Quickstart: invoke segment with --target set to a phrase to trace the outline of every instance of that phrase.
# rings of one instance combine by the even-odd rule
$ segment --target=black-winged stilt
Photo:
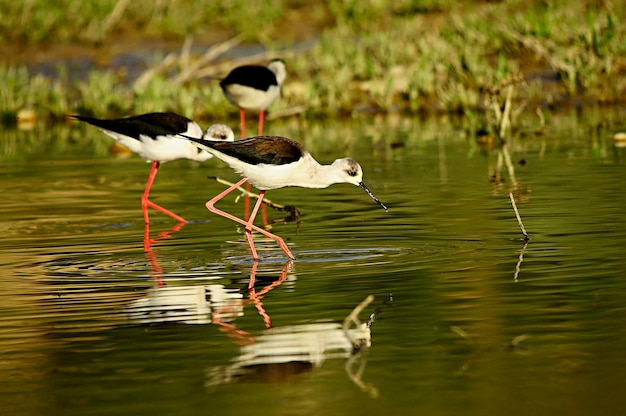
[[[151,113],[119,119],[100,119],[82,116],[70,116],[75,119],[86,122],[97,127],[106,134],[136,153],[147,161],[152,163],[150,174],[141,198],[142,209],[145,223],[149,223],[148,208],[153,208],[182,223],[187,222],[184,218],[164,208],[149,200],[149,193],[161,163],[167,162],[179,159],[188,159],[201,162],[210,159],[213,155],[189,141],[176,136],[180,134],[197,139],[201,142],[210,140],[227,141],[234,141],[234,134],[230,128],[222,124],[217,124],[210,126],[204,134],[197,123],[183,116],[172,113]]]
[[[291,258],[295,258],[283,239],[253,224],[257,212],[267,190],[293,186],[309,188],[325,188],[336,183],[349,183],[360,187],[387,212],[387,207],[373,195],[363,182],[363,172],[361,166],[351,158],[336,159],[331,165],[323,165],[317,162],[301,144],[288,138],[277,136],[267,136],[253,137],[232,142],[203,141],[194,137],[180,135],[222,160],[243,176],[241,180],[206,203],[207,207],[210,211],[244,225],[248,242],[254,259],[258,259],[251,232],[255,230],[278,243],[285,254]],[[218,209],[213,205],[235,189],[248,181],[260,190],[259,197],[248,220],[246,221]]]
[[[263,135],[263,128],[265,112],[280,95],[281,86],[286,78],[286,67],[284,61],[279,59],[275,59],[269,62],[267,66],[251,65],[247,65],[234,68],[225,78],[220,81],[220,85],[225,95],[229,101],[240,109],[240,121],[241,137],[245,138],[245,110],[250,110],[259,111],[258,136]]]

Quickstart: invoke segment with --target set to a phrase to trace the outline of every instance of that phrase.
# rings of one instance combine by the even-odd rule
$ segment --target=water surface
[[[0,402],[4,414],[288,414],[292,415],[345,414],[615,414],[625,405],[626,282],[624,194],[626,149],[612,145],[612,133],[624,128],[624,111],[589,110],[551,116],[543,130],[532,116],[522,121],[521,129],[504,148],[467,134],[465,126],[451,121],[385,118],[314,124],[274,121],[266,131],[300,139],[322,163],[348,155],[363,164],[366,185],[391,209],[386,213],[358,188],[345,184],[322,190],[287,189],[267,192],[272,201],[295,205],[301,214],[299,223],[281,221],[286,214],[268,208],[273,231],[286,239],[297,259],[291,264],[273,242],[255,237],[262,261],[253,263],[239,226],[209,213],[203,203],[225,187],[206,177],[212,174],[234,182],[237,177],[217,160],[201,164],[181,161],[164,164],[153,188],[153,200],[191,220],[181,227],[154,211],[149,229],[144,228],[139,201],[150,166],[136,157],[117,159],[107,154],[108,138],[89,126],[73,125],[44,130],[0,132],[2,146],[0,224]],[[508,194],[513,192],[530,241],[525,245]],[[244,202],[228,196],[219,207],[241,216]],[[354,311],[359,321],[343,322]],[[252,291],[247,291],[251,275],[256,279]]]

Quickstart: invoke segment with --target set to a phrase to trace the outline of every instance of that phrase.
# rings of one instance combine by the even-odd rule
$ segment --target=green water
[[[110,140],[95,129],[75,125],[26,131],[0,131],[2,145],[0,224],[0,405],[3,415],[60,414],[143,415],[246,414],[291,415],[618,414],[626,403],[626,282],[625,149],[612,145],[613,132],[626,129],[624,110],[590,110],[550,116],[541,131],[530,116],[505,149],[481,145],[459,124],[448,120],[366,119],[324,124],[273,121],[266,131],[300,139],[320,161],[328,163],[337,157],[352,156],[364,167],[366,185],[391,209],[386,213],[358,188],[345,184],[321,190],[287,189],[267,192],[274,202],[297,205],[301,222],[274,222],[272,231],[286,239],[297,259],[291,265],[273,242],[256,237],[262,261],[254,265],[238,225],[209,213],[203,203],[225,188],[207,174],[233,181],[238,178],[217,160],[202,165],[181,161],[164,164],[153,188],[152,199],[191,221],[179,230],[169,218],[151,211],[152,227],[144,229],[139,200],[150,167],[138,158],[116,159],[105,152]],[[375,297],[357,316],[372,328],[341,330],[342,321],[371,294]],[[525,245],[507,194],[513,192],[530,241]],[[228,196],[218,207],[237,215],[243,214],[243,201]],[[285,214],[268,209],[269,220],[281,220]],[[248,281],[256,267],[254,292],[248,293]]]

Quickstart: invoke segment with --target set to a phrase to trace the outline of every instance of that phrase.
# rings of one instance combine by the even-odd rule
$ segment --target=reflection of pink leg
[[[256,276],[258,265],[258,261],[255,260],[253,263],[250,274],[250,277],[248,287],[248,291],[251,293],[255,292],[254,291],[254,287]]]
[[[153,162],[147,183],[143,194],[141,199],[143,215],[144,215],[144,221],[147,225],[149,222],[148,209],[149,207],[157,210],[168,216],[181,223],[187,222],[185,219],[170,211],[154,203],[148,199],[149,193],[158,171],[160,164],[159,162]]]
[[[246,232],[246,237],[250,245],[254,259],[259,260],[252,239],[251,230],[255,230],[263,235],[276,241],[284,253],[291,259],[295,259],[284,240],[278,236],[271,233],[266,230],[254,225],[252,222],[260,204],[262,201],[262,194],[254,209],[253,215],[249,221],[246,221],[218,209],[213,205],[247,181],[247,178],[244,178],[213,198],[206,203],[207,208],[212,212],[218,215],[222,216],[245,226]]]
[[[158,261],[157,254],[153,251],[152,246],[159,243],[161,239],[169,238],[171,234],[180,230],[185,224],[181,223],[177,224],[168,231],[163,231],[158,234],[158,238],[152,239],[150,237],[150,229],[149,223],[145,223],[144,228],[144,250],[148,259],[151,264],[153,273],[152,276],[159,286],[164,286],[165,284],[162,280],[163,271]]]
[[[212,323],[219,325],[223,327],[222,332],[226,332],[228,336],[233,338],[240,339],[235,344],[242,345],[246,345],[253,344],[255,341],[253,336],[249,333],[236,327],[234,324],[227,323],[218,318],[213,318]]]
[[[223,321],[223,316],[228,316],[232,312],[231,308],[224,307],[213,310],[212,314],[212,323],[221,326],[221,331],[226,333],[229,337],[237,339],[236,343],[239,345],[246,345],[253,344],[255,341],[253,336],[248,332],[240,329],[233,324],[229,323]]]
[[[151,247],[155,240],[150,239],[149,223],[147,221],[144,226],[144,251],[147,257],[151,264],[152,270],[152,277],[156,282],[158,286],[163,286],[165,285],[162,279],[163,270],[158,262],[156,254]]]
[[[283,283],[286,279],[288,273],[291,269],[293,262],[290,260],[285,263],[278,279],[258,292],[256,292],[254,286],[258,263],[255,261],[252,268],[248,287],[249,297],[252,300],[260,315],[263,319],[267,328],[271,328],[273,326],[269,315],[266,311],[261,300],[262,296],[264,295],[275,287]]]

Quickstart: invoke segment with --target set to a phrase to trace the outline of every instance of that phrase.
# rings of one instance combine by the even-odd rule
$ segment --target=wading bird
[[[201,162],[211,159],[213,155],[190,141],[176,136],[181,133],[202,143],[210,141],[234,141],[234,134],[230,128],[222,124],[217,124],[210,126],[204,134],[197,123],[183,116],[167,112],[162,113],[151,113],[119,119],[100,119],[82,116],[72,116],[72,118],[86,122],[97,127],[106,134],[125,146],[152,164],[151,170],[141,199],[142,209],[145,223],[149,223],[148,208],[153,208],[182,223],[187,222],[184,218],[172,212],[149,200],[149,193],[161,163],[182,159],[188,159]]]
[[[250,110],[259,111],[258,134],[259,136],[263,135],[263,127],[265,115],[265,111],[279,98],[281,87],[286,78],[286,67],[284,61],[279,59],[275,59],[269,62],[267,66],[253,65],[240,66],[233,69],[225,78],[220,81],[220,85],[227,99],[234,105],[240,109],[240,121],[241,137],[245,138],[245,111]]]
[[[360,187],[387,212],[388,208],[373,195],[363,182],[363,172],[361,166],[351,158],[336,159],[331,165],[323,165],[317,162],[301,144],[286,137],[274,136],[266,136],[254,137],[231,142],[204,141],[190,136],[180,135],[225,162],[244,178],[207,202],[206,206],[212,212],[239,223],[245,226],[246,236],[254,259],[258,259],[252,236],[252,229],[276,241],[286,255],[292,259],[295,258],[282,238],[252,224],[267,190],[293,186],[308,188],[325,188],[336,183],[349,183]],[[214,204],[247,181],[260,190],[259,197],[248,220],[241,219],[216,208]]]

